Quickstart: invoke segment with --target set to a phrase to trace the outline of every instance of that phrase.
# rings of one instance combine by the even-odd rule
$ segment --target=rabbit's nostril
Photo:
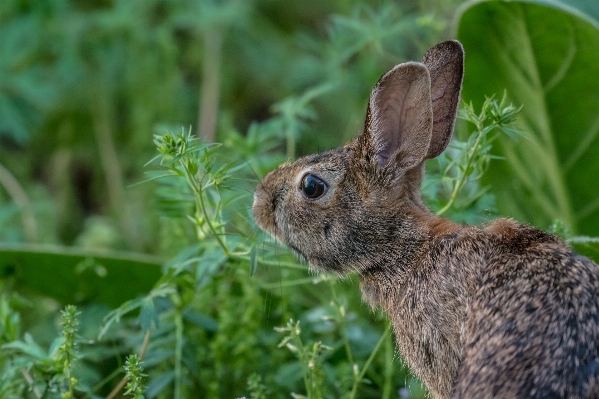
[[[253,205],[254,207],[259,206],[263,204],[266,197],[267,197],[267,193],[266,192],[262,186],[264,182],[260,182],[256,187],[254,193],[254,198]]]

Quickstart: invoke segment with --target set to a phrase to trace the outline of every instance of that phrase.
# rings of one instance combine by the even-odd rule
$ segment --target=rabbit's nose
[[[257,186],[254,193],[253,208],[255,208],[259,206],[263,206],[266,200],[267,196],[267,194],[263,187],[263,183],[262,182],[257,185]]]
[[[267,192],[264,188],[261,182],[256,188],[254,194],[254,199],[252,209],[253,215],[256,222],[259,227],[264,230],[269,231],[268,227],[273,223],[272,220],[274,220],[274,209],[269,209],[269,196]]]
[[[251,207],[256,208],[254,207],[258,206],[260,199],[257,191],[259,190],[257,188],[255,192],[254,191],[254,195],[253,206]]]

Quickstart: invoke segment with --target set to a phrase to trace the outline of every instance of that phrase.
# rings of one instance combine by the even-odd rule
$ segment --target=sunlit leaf
[[[507,160],[493,163],[486,177],[497,197],[497,205],[502,213],[546,229],[554,218],[563,220],[574,234],[599,235],[599,199],[597,181],[599,174],[599,78],[599,23],[594,19],[558,2],[538,0],[523,1],[489,1],[471,2],[462,10],[457,28],[457,37],[463,44],[467,55],[466,59],[463,98],[476,104],[482,102],[485,96],[507,92],[510,101],[517,105],[524,105],[517,123],[529,139],[516,142],[504,137],[497,151]]]

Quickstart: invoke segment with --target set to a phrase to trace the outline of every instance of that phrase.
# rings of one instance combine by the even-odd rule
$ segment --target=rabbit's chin
[[[310,265],[310,268],[312,268],[312,266],[310,264],[308,257],[298,248],[292,244],[286,243],[286,244],[293,252],[296,256]]]

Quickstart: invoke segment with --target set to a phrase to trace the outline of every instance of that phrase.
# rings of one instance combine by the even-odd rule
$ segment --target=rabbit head
[[[420,63],[410,62],[397,65],[382,76],[372,91],[367,110],[364,131],[354,140],[344,147],[301,158],[295,162],[284,164],[267,175],[257,187],[254,198],[253,213],[258,226],[289,246],[308,262],[310,267],[340,275],[351,271],[364,274],[373,268],[382,268],[416,252],[428,233],[424,219],[432,216],[420,199],[419,188],[426,160],[438,156],[446,147],[451,137],[457,110],[463,72],[463,50],[458,41],[446,41],[428,50]]]

